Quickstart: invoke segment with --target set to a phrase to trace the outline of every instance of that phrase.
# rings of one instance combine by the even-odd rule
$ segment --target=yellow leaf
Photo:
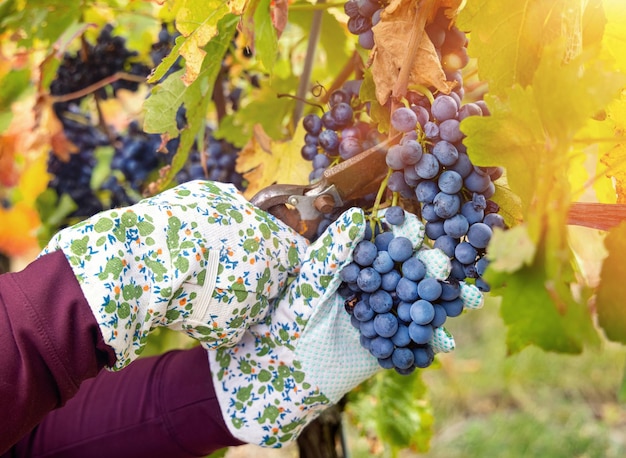
[[[181,6],[177,13],[176,20],[176,27],[186,39],[180,48],[180,54],[185,58],[186,64],[186,72],[182,79],[187,86],[198,78],[206,52],[202,49],[218,32],[218,22],[222,18],[229,12],[229,8],[225,3],[220,0],[185,0],[184,5]]]
[[[311,164],[302,158],[300,151],[301,147],[301,140],[305,134],[304,128],[300,125],[293,136],[295,140],[281,141],[275,141],[268,136],[260,125],[255,125],[253,137],[242,150],[237,160],[236,168],[239,173],[243,173],[244,178],[250,182],[244,194],[248,199],[265,187],[274,183],[304,185],[309,183],[308,178],[311,171]]]
[[[20,193],[21,202],[35,209],[36,200],[41,193],[47,189],[50,176],[47,172],[47,155],[41,154],[26,166],[20,178],[18,186]]]
[[[0,251],[10,257],[22,255],[38,247],[35,232],[40,223],[39,217],[37,211],[21,202],[8,209],[0,208],[0,235]]]
[[[626,136],[626,91],[624,91],[619,99],[614,100],[607,109],[607,120],[613,124],[614,132],[616,139],[614,147],[607,152],[601,157],[601,161],[606,167],[606,175],[613,178],[614,180],[618,203],[626,203],[626,142],[617,140]]]
[[[626,29],[624,25],[626,22],[626,10],[624,6],[623,0],[605,0],[603,3],[607,20],[602,43],[603,51],[614,59],[619,70],[626,71]]]
[[[235,14],[236,15],[241,15],[246,7],[247,7],[248,1],[249,0],[229,0],[228,3],[231,13]]]

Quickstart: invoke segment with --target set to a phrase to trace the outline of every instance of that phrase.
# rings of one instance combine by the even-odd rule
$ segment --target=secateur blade
[[[388,167],[385,160],[387,148],[399,139],[401,135],[397,135],[372,147],[356,156],[327,169],[317,182],[304,186],[284,184],[271,185],[258,192],[251,200],[254,205],[274,215],[306,237],[311,239],[315,236],[317,228],[324,216],[339,209],[346,209],[354,202],[372,193],[377,192],[388,171]]]

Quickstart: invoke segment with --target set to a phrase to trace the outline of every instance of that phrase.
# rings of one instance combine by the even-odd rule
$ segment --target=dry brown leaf
[[[418,3],[414,0],[393,0],[385,9],[381,15],[381,20],[373,29],[376,45],[374,49],[372,64],[372,72],[376,87],[376,97],[381,105],[386,104],[390,96],[408,52],[412,52],[408,45],[414,27],[418,27],[419,6],[425,2]],[[451,91],[454,84],[446,81],[446,77],[433,44],[424,31],[409,74],[408,85],[421,85],[434,88],[446,94]],[[457,2],[449,0],[447,1],[437,1],[431,10],[435,12],[438,6],[446,6]]]

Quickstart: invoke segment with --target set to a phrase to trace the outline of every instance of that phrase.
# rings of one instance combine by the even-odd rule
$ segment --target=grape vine
[[[67,194],[75,205],[75,210],[67,216],[68,222],[90,216],[105,209],[134,204],[149,191],[150,183],[158,179],[159,170],[170,167],[179,144],[179,138],[170,139],[164,144],[160,134],[145,133],[137,120],[133,120],[123,131],[117,131],[107,124],[98,104],[102,100],[115,96],[121,90],[136,92],[144,81],[153,66],[170,53],[178,34],[171,34],[169,25],[164,23],[158,35],[158,41],[152,44],[150,55],[150,65],[134,61],[138,52],[127,49],[124,37],[113,35],[113,26],[107,23],[101,30],[94,45],[90,45],[83,36],[83,45],[78,52],[65,54],[49,89],[55,100],[53,108],[63,127],[64,134],[78,151],[67,158],[50,153],[47,170],[52,176],[48,186],[60,197]],[[245,187],[242,175],[235,171],[237,148],[227,142],[213,137],[213,126],[207,125],[204,140],[195,143],[184,165],[176,174],[176,182],[181,183],[196,179],[206,179],[232,183],[240,189]],[[80,104],[87,97],[95,102],[99,119],[95,122],[91,113]],[[180,109],[177,118],[178,127],[182,129],[186,126],[185,109]],[[95,168],[108,162],[109,173],[95,172]],[[102,83],[120,72],[124,72],[123,78],[114,80],[109,84]],[[180,62],[168,69],[169,74],[180,69]],[[102,157],[107,147],[113,151],[106,160]],[[238,101],[231,95],[234,106]],[[105,178],[94,178],[94,173]]]
[[[434,336],[464,312],[459,296],[465,284],[498,301],[509,354],[531,345],[561,353],[579,353],[605,339],[626,343],[626,319],[619,299],[626,293],[619,260],[624,258],[624,163],[626,39],[619,2],[483,2],[477,1],[349,0],[343,3],[277,2],[223,2],[216,0],[173,0],[169,2],[82,2],[73,6],[54,0],[44,5],[37,2],[10,2],[2,7],[0,82],[0,252],[18,255],[36,250],[38,229],[41,244],[56,229],[105,208],[128,204],[180,182],[200,178],[233,182],[249,196],[271,183],[314,184],[326,169],[353,158],[376,145],[385,145],[388,173],[377,191],[349,204],[364,208],[371,226],[351,265],[343,274],[346,309],[362,336],[361,341],[386,369],[360,395],[375,393],[379,401],[367,403],[379,435],[393,447],[427,449],[430,425],[424,394],[420,373],[435,360]],[[121,123],[106,105],[124,98],[133,93],[143,108]],[[451,270],[446,276],[432,277],[421,260],[424,251],[442,253]],[[422,224],[425,237],[422,250],[408,245],[402,229],[414,216]],[[398,420],[405,409],[420,413],[421,425],[402,430],[416,418]],[[592,226],[602,231],[575,236],[567,225]],[[327,214],[316,230],[318,236],[343,209]],[[588,254],[606,249],[609,255],[598,259]],[[389,414],[400,398],[403,408]]]
[[[377,358],[381,366],[406,375],[433,362],[436,351],[450,351],[451,341],[443,325],[448,317],[457,317],[463,312],[462,287],[467,282],[484,292],[491,290],[483,275],[489,264],[486,252],[495,227],[506,229],[506,223],[498,213],[498,205],[490,200],[495,194],[495,182],[504,172],[503,167],[476,167],[467,155],[460,124],[466,117],[490,115],[484,100],[462,104],[464,93],[462,71],[468,63],[467,36],[446,17],[443,8],[435,12],[434,19],[425,30],[435,49],[446,79],[452,82],[452,90],[445,94],[433,87],[419,86],[416,91],[400,90],[408,95],[393,106],[389,115],[389,135],[401,132],[400,141],[387,148],[386,161],[389,171],[377,194],[368,195],[361,203],[372,223],[369,234],[355,249],[354,262],[342,273],[343,283],[341,293],[346,299],[346,308],[361,336],[361,345]],[[317,182],[327,168],[356,156],[384,140],[360,96],[361,80],[349,80],[328,96],[328,110],[321,114],[309,114],[301,121],[306,133],[300,155],[313,165],[308,181]],[[383,8],[378,2],[350,0],[344,6],[350,32],[359,36],[359,44],[366,49],[374,48],[373,27],[379,22]],[[403,225],[404,207],[416,208],[425,225],[424,231],[434,251],[418,250],[406,236],[393,236],[393,227]],[[449,259],[450,269],[441,275],[429,272],[419,256],[441,256]],[[332,220],[335,214],[327,214],[318,229],[318,236]],[[379,218],[380,208],[386,209],[385,218]]]

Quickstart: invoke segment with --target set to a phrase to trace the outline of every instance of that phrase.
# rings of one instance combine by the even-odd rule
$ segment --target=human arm
[[[16,447],[16,457],[62,449],[64,456],[82,456],[95,450],[108,457],[113,450],[117,456],[141,456],[167,450],[166,456],[193,456],[192,452],[205,453],[223,445],[235,445],[244,441],[276,447],[295,439],[303,427],[325,408],[363,380],[380,370],[376,359],[360,346],[358,334],[344,308],[344,300],[337,294],[338,274],[351,258],[352,249],[363,235],[364,223],[361,211],[353,210],[343,215],[308,251],[300,273],[285,292],[273,304],[265,319],[251,327],[234,347],[209,352],[210,366],[206,365],[206,357],[200,349],[185,352],[139,361],[118,374],[102,373],[92,382],[87,382],[76,398],[65,407],[50,414],[36,431]],[[431,275],[447,275],[439,262],[434,259],[426,265]],[[125,455],[123,444],[129,442]]]
[[[188,333],[208,347],[233,344],[248,325],[264,317],[270,300],[279,294],[289,277],[299,266],[299,254],[307,245],[304,239],[279,221],[252,206],[231,186],[207,182],[191,182],[124,209],[110,210],[58,233],[44,250],[44,254],[23,272],[2,276],[2,325],[8,329],[0,335],[3,351],[0,369],[0,387],[6,414],[0,432],[0,453],[33,427],[46,412],[63,405],[74,395],[83,380],[94,376],[104,366],[117,369],[124,368],[140,354],[149,333],[160,325]]]
[[[198,346],[188,350],[178,350],[155,356],[139,359],[120,372],[102,371],[95,378],[85,381],[76,395],[63,407],[49,413],[36,428],[11,449],[10,454],[2,458],[31,458],[35,457],[60,458],[106,457],[131,458],[178,458],[203,457],[220,448],[239,445],[243,442],[232,437],[223,421],[213,387],[206,350]]]
[[[91,313],[77,281],[63,254],[56,252],[39,258],[20,272],[0,275],[0,371],[0,403],[3,413],[0,417],[0,453],[5,451],[20,438],[31,430],[50,410],[60,407],[76,394],[82,381],[95,376],[105,365],[114,365],[115,357],[111,348],[104,343],[97,324]]]

